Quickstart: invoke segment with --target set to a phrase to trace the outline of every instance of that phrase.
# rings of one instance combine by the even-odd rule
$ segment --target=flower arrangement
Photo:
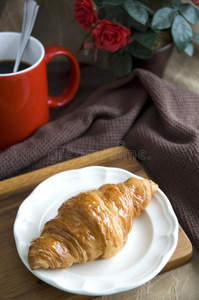
[[[96,61],[98,50],[105,50],[109,52],[109,56],[110,62],[114,75],[119,78],[126,76],[132,71],[132,57],[136,57],[142,59],[146,59],[153,56],[153,50],[166,44],[173,41],[176,48],[179,53],[186,52],[189,56],[193,56],[194,47],[194,43],[199,43],[199,35],[192,30],[191,24],[196,24],[199,20],[199,12],[195,6],[199,4],[199,0],[193,0],[193,5],[181,2],[181,0],[164,0],[158,1],[157,7],[153,7],[155,1],[145,0],[76,0],[74,8],[76,20],[84,29],[88,33],[84,40],[82,48],[83,48],[85,55],[92,51]]]

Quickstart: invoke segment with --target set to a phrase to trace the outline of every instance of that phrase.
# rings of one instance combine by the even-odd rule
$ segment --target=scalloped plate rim
[[[81,177],[86,172],[97,172],[96,174],[103,172],[109,173],[116,172],[118,177],[126,177],[126,179],[132,176],[142,179],[142,177],[120,168],[113,167],[93,166],[72,170],[63,171],[52,176],[46,179],[38,185],[22,203],[19,208],[16,217],[13,230],[14,230],[14,236],[17,249],[20,258],[30,272],[40,279],[53,286],[64,291],[79,294],[96,296],[113,294],[129,290],[137,287],[147,282],[156,276],[164,267],[174,252],[178,241],[178,220],[166,195],[158,188],[157,194],[160,199],[158,201],[162,200],[167,210],[164,218],[170,218],[170,233],[164,236],[170,237],[169,240],[170,244],[159,263],[145,274],[146,275],[135,282],[130,281],[119,283],[117,276],[119,277],[123,274],[133,273],[133,267],[125,271],[113,276],[103,276],[104,280],[104,289],[102,289],[103,284],[97,288],[92,288],[92,283],[95,283],[96,278],[103,280],[99,277],[86,276],[82,280],[82,275],[74,274],[72,276],[77,280],[79,279],[80,283],[79,287],[73,287],[71,288],[62,283],[57,282],[56,277],[57,272],[61,274],[61,270],[49,270],[55,274],[50,278],[46,278],[45,273],[46,270],[31,270],[29,266],[26,258],[24,258],[24,252],[22,252],[23,239],[21,239],[22,235],[22,224],[20,228],[20,222],[25,221],[26,225],[26,219],[21,212],[22,212],[25,205],[30,205],[34,201],[34,197],[46,185],[64,176],[70,177],[72,173]],[[151,251],[149,248],[144,258],[147,262],[147,253]],[[111,280],[109,286],[107,286],[107,279]],[[151,201],[153,201],[153,207],[157,206],[153,200],[154,196]],[[149,217],[150,215],[150,209],[145,208],[149,210]],[[162,253],[158,254],[160,258]],[[56,190],[56,187],[52,188]],[[139,267],[139,261],[137,267]],[[71,276],[70,272],[68,276]],[[153,236],[152,241],[153,243]]]

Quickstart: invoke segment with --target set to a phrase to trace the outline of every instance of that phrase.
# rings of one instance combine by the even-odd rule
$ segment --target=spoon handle
[[[16,59],[14,67],[13,72],[17,72],[19,65],[25,49],[29,40],[36,18],[38,11],[39,7],[35,1],[33,0],[27,0],[24,4],[23,20],[22,24],[22,28],[20,41],[20,45],[18,50]]]

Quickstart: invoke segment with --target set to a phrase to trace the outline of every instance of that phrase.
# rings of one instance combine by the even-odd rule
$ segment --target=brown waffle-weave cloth
[[[0,153],[0,176],[1,180],[89,153],[118,145],[124,145],[140,158],[143,164],[170,200],[181,225],[190,238],[199,250],[199,110],[199,96],[184,88],[178,87],[159,78],[147,71],[137,69],[127,78],[120,80],[113,79],[109,72],[101,70],[93,66],[81,65],[81,80],[78,92],[74,99],[65,107],[51,110],[51,122],[40,128],[27,140]],[[60,88],[60,84],[65,81],[65,72],[62,64],[57,63],[49,69],[50,87],[52,93]]]

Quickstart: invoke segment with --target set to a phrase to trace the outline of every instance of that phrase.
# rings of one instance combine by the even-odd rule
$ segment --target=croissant
[[[115,184],[105,184],[98,189],[80,193],[80,194],[64,202],[58,210],[58,215],[45,224],[40,236],[32,241],[29,249],[28,258],[29,264],[31,269],[46,268],[56,269],[69,267],[74,263],[83,263],[97,259],[99,257],[110,258],[116,255],[122,247],[125,242],[126,237],[132,228],[134,218],[138,217],[148,205],[153,195],[158,190],[158,185],[150,180],[144,179],[140,180],[136,178],[132,177],[123,183]]]

